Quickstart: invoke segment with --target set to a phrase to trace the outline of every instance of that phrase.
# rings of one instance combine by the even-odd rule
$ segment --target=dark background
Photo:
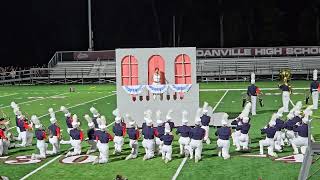
[[[101,50],[130,47],[169,47],[173,45],[172,21],[174,15],[176,18],[176,46],[214,47],[275,46],[297,46],[320,45],[319,28],[320,6],[319,0],[92,0],[92,16],[95,46],[94,50]],[[0,9],[1,26],[0,35],[0,66],[13,65],[25,65],[46,64],[56,50],[88,50],[87,5],[87,0],[8,0],[1,2]],[[222,16],[224,38],[223,45],[220,39],[220,20]]]

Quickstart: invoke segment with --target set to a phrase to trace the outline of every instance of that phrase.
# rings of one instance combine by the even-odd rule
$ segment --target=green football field
[[[140,139],[139,157],[134,160],[124,161],[125,157],[131,152],[127,138],[121,156],[112,155],[113,147],[113,142],[109,143],[110,151],[109,163],[103,165],[81,164],[64,164],[60,162],[71,145],[61,145],[61,155],[49,157],[38,164],[18,165],[9,165],[4,163],[5,160],[13,159],[17,156],[28,155],[37,152],[34,138],[32,147],[10,149],[8,159],[0,159],[0,175],[15,179],[25,178],[31,179],[114,179],[118,173],[129,179],[171,179],[176,175],[177,179],[250,179],[254,180],[261,179],[265,180],[288,179],[297,179],[301,163],[286,163],[269,158],[253,158],[240,156],[244,154],[259,154],[258,140],[264,139],[259,130],[264,127],[270,119],[272,113],[282,106],[280,90],[263,90],[264,107],[257,106],[257,115],[251,118],[250,141],[250,152],[236,152],[234,146],[230,148],[231,159],[225,160],[217,156],[215,129],[211,128],[210,135],[211,145],[204,144],[203,153],[203,158],[198,164],[191,160],[186,160],[179,156],[179,148],[177,135],[173,147],[173,160],[167,164],[159,157],[146,161],[141,160],[144,152]],[[111,128],[114,117],[111,111],[116,108],[116,85],[74,85],[76,92],[69,92],[69,85],[52,85],[50,86],[0,86],[0,116],[4,114],[9,116],[14,127],[14,115],[10,106],[11,101],[18,103],[23,113],[27,113],[27,116],[37,115],[46,127],[50,124],[48,113],[48,108],[52,107],[56,112],[63,105],[69,108],[69,112],[77,114],[81,122],[81,128],[86,132],[87,124],[82,115],[87,113],[91,115],[89,109],[92,105],[107,117],[107,122]],[[206,101],[215,108],[215,112],[225,112],[229,114],[229,119],[237,116],[242,111],[242,94],[246,91],[241,89],[247,88],[248,82],[219,82],[215,83],[200,84],[200,106]],[[292,81],[293,88],[297,88],[291,98],[292,102],[304,101],[307,90],[301,88],[308,88],[310,82],[304,81]],[[320,141],[320,124],[319,120],[320,114],[319,110],[313,112],[312,133],[316,141]],[[65,119],[63,112],[57,112],[56,116],[62,130],[63,138],[67,140]],[[309,179],[320,179],[320,175],[317,171],[320,167],[316,157],[310,173],[313,176]],[[259,82],[255,85],[261,88],[273,88],[277,87],[278,82]],[[278,153],[279,157],[287,156],[292,154],[292,147],[286,147],[282,153]],[[84,141],[82,145],[83,153],[89,148],[88,144]],[[188,119],[193,120],[193,116]]]

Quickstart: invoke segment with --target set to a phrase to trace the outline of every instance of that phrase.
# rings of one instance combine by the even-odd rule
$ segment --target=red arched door
[[[148,62],[148,84],[152,84],[153,82],[153,76],[156,68],[159,68],[160,74],[160,83],[162,84],[166,84],[165,79],[165,62],[163,58],[159,55],[154,55],[152,56],[151,56]]]
[[[192,84],[191,73],[191,64],[190,57],[187,55],[185,54],[181,54],[177,56],[175,60],[175,84]]]
[[[122,84],[123,86],[138,85],[138,64],[137,60],[134,56],[130,55],[123,57],[121,64],[122,76],[121,74],[122,80]]]

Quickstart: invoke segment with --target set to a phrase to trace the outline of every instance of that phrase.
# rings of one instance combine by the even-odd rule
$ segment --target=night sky
[[[223,15],[224,47],[267,46],[296,46],[319,45],[320,41],[319,32],[320,0],[195,0],[92,0],[92,16],[95,46],[95,50],[135,47],[168,47],[173,46],[173,33],[172,29],[173,15],[176,19],[176,46],[217,47],[221,47],[220,36],[220,19]],[[22,66],[40,64],[46,64],[55,51],[64,50],[88,50],[87,5],[87,0],[8,0],[1,3],[0,7],[1,27],[0,50],[1,66],[12,65]]]

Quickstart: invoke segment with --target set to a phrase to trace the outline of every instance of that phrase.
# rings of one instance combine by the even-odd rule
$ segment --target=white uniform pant
[[[71,140],[71,145],[73,148],[73,152],[69,151],[66,156],[71,156],[80,155],[81,153],[81,140]]]
[[[0,139],[0,156],[5,155],[9,154],[8,153],[8,149],[10,145],[10,142],[9,141],[4,139]]]
[[[167,159],[165,160],[171,161],[172,157],[172,145],[163,145],[162,150],[162,159]]]
[[[22,131],[24,132],[20,132],[21,144],[16,145],[19,147],[24,147],[32,145],[32,143],[33,133],[28,131]]]
[[[126,157],[127,161],[129,159],[133,159],[137,157],[138,153],[139,143],[138,145],[138,140],[134,140],[130,139],[129,144],[129,145],[131,149],[131,153]]]
[[[286,130],[286,134],[285,132],[286,137],[288,140],[289,144],[292,144],[292,141],[295,137],[294,131],[292,130]]]
[[[195,154],[194,154],[196,159],[200,160],[201,159],[202,149],[203,147],[202,140],[197,140],[191,139],[189,146],[190,159],[194,158],[193,157],[193,152],[195,152]]]
[[[60,149],[59,141],[57,136],[52,136],[54,137],[49,138],[49,142],[52,146],[52,151],[47,151],[47,154],[51,154],[50,155],[59,153]]]
[[[219,155],[222,154],[222,156],[225,160],[226,159],[230,158],[229,150],[230,146],[230,142],[231,141],[227,140],[218,139],[217,141],[217,145],[219,149]]]
[[[183,155],[188,155],[189,153],[189,148],[190,138],[188,137],[180,137],[178,143],[179,141],[180,147],[180,154]]]
[[[17,140],[21,141],[19,140],[21,140],[21,136],[20,132],[21,134],[20,129],[21,128],[17,127],[16,128],[18,135]]]
[[[276,131],[274,138],[275,144],[275,150],[280,151],[281,150],[281,146],[285,145],[284,144],[284,142],[282,138],[282,132],[280,131]]]
[[[37,147],[39,151],[39,154],[33,154],[33,158],[38,159],[42,159],[46,158],[47,143],[46,145],[45,140],[37,140]]]
[[[251,96],[251,113],[252,115],[256,115],[256,106],[257,96]]]
[[[264,146],[267,146],[268,148],[268,155],[273,156],[277,155],[274,152],[274,148],[275,144],[274,142],[274,138],[267,138],[267,136],[265,140],[260,140],[259,142],[260,150],[260,154],[263,154],[263,150]]]
[[[292,142],[292,147],[294,151],[294,154],[298,154],[299,152],[298,148],[301,147],[301,153],[304,154],[305,154],[306,149],[308,145],[308,137],[304,137],[298,136],[298,137],[293,139]]]
[[[108,143],[101,143],[99,140],[97,143],[97,147],[99,151],[100,155],[99,153],[99,158],[98,162],[102,164],[105,163],[109,162],[108,161],[109,155],[109,148]]]
[[[154,157],[154,149],[155,143],[154,139],[143,139],[142,144],[145,150],[145,159],[150,159]]]
[[[210,127],[209,129],[209,126],[201,126],[201,128],[205,130],[204,142],[205,140],[207,144],[210,144],[209,131]]]
[[[239,130],[237,130],[231,134],[233,141],[233,145],[235,145],[238,151],[239,149],[240,151],[240,145],[239,138],[241,134],[241,131]]]
[[[243,147],[244,150],[247,150],[248,148],[249,141],[249,137],[248,134],[242,134],[242,132],[239,138],[239,145]]]
[[[122,147],[124,143],[124,139],[123,136],[115,136],[113,142],[114,140],[114,146],[115,150],[114,148],[115,152],[121,153],[120,152],[122,151]]]
[[[288,91],[283,91],[282,95],[282,99],[284,110],[284,112],[289,112],[289,108],[290,96],[290,92]]]
[[[155,151],[159,153],[160,154],[162,154],[162,150],[163,142],[159,139],[161,138],[156,137],[155,140],[156,148],[155,146]]]
[[[319,92],[317,91],[313,91],[312,93],[313,105],[313,109],[318,109],[318,104],[319,96]]]

